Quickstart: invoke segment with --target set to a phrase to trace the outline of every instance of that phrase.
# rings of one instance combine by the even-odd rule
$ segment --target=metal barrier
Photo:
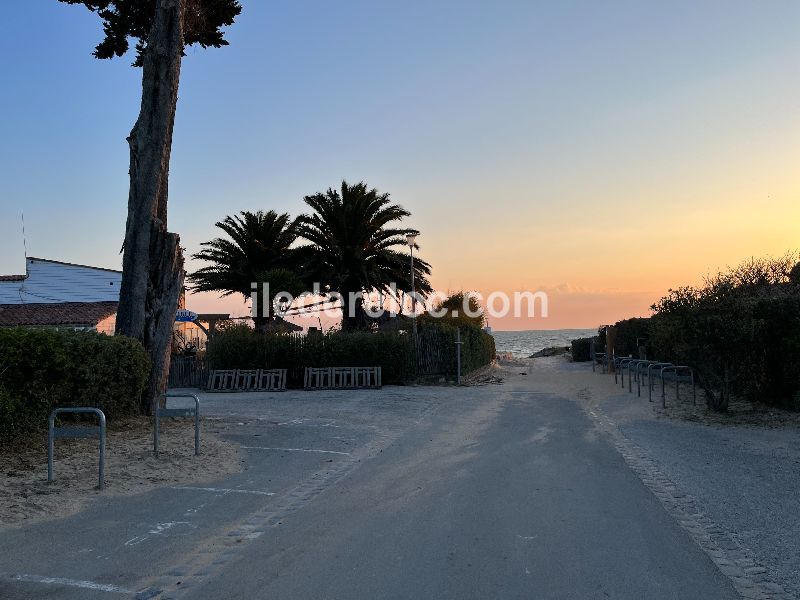
[[[632,384],[635,380],[637,384],[637,396],[641,397],[642,380],[647,379],[649,401],[652,402],[652,395],[655,377],[660,378],[662,386],[662,405],[666,408],[666,396],[665,387],[667,379],[676,383],[676,400],[680,399],[680,383],[692,383],[692,402],[696,405],[696,384],[693,370],[687,366],[679,366],[671,363],[632,358],[630,355],[626,357],[614,357],[613,362],[615,369],[615,384],[620,384],[623,389],[625,388],[625,374],[626,368],[628,373],[628,391],[632,393]]]
[[[231,390],[234,386],[237,375],[237,369],[229,370],[215,370],[211,371],[208,381],[208,390]]]
[[[681,382],[692,383],[693,404],[696,404],[696,389],[693,370],[687,366],[673,366],[662,367],[661,371],[662,393],[662,407],[666,408],[665,382],[668,374],[673,373],[670,379],[676,383],[676,401],[679,400],[679,387]]]
[[[104,413],[100,409],[88,407],[78,407],[76,408],[57,408],[49,415],[48,430],[48,482],[54,481],[53,467],[54,457],[54,439],[59,438],[68,438],[72,439],[83,438],[90,438],[99,435],[99,472],[98,485],[99,489],[104,489],[104,469],[105,455],[106,421]],[[55,427],[55,418],[60,414],[96,414],[101,425],[93,427]]]
[[[240,369],[236,371],[234,379],[234,389],[238,390],[249,391],[254,390],[258,384],[260,376],[260,369]]]
[[[640,395],[641,378],[640,367],[643,363],[645,365],[653,362],[646,359],[634,359],[628,366],[629,370],[628,377],[628,389],[629,393],[632,393],[632,383],[637,381],[637,395]]]
[[[258,378],[256,391],[285,391],[287,382],[287,369],[261,369]]]
[[[195,455],[200,455],[200,402],[199,398],[196,394],[190,393],[169,392],[164,395],[165,399],[165,408],[161,408],[158,402],[154,410],[154,453],[156,457],[158,456],[159,438],[159,425],[160,417],[194,417],[195,425],[195,438],[194,443],[195,451]],[[195,408],[184,408],[170,409],[166,408],[166,402],[168,398],[180,398],[178,397],[193,398],[195,403]]]
[[[637,396],[641,398],[641,389],[643,381],[646,377],[649,382],[649,373],[646,369],[651,365],[667,365],[670,363],[662,363],[658,361],[648,360],[642,360],[636,364],[635,371],[637,386]]]
[[[286,391],[287,369],[250,369],[246,370],[230,369],[228,370],[214,370],[209,373],[207,391]]]
[[[589,350],[590,354],[590,359],[592,363],[592,369],[594,373],[597,365],[601,365],[602,373],[606,373],[608,360],[608,355],[604,352],[596,352],[595,347],[595,343],[593,339],[590,342],[590,346]]]
[[[624,360],[630,359],[633,357],[630,355],[626,356],[616,356],[613,358],[614,370],[615,384],[619,383],[618,378],[618,374],[620,367],[620,362]]]
[[[652,393],[654,385],[654,381],[653,380],[656,375],[661,376],[660,369],[668,366],[672,366],[672,363],[658,362],[653,362],[647,366],[648,394],[648,398],[651,403],[652,401]]]
[[[619,375],[621,383],[621,386],[624,390],[625,386],[625,370],[627,366],[629,373],[631,368],[629,366],[635,359],[631,357],[627,357],[620,360],[618,364]],[[615,372],[615,383],[616,381],[616,374]]]
[[[304,375],[304,388],[308,390],[333,389],[378,388],[382,387],[382,377],[381,366],[376,367],[334,367],[316,368],[306,367]]]

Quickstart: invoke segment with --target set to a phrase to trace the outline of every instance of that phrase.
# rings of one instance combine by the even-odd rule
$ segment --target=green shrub
[[[797,254],[788,254],[777,259],[752,259],[726,272],[712,276],[700,288],[686,287],[672,290],[652,307],[655,314],[648,322],[649,347],[652,351],[653,358],[693,367],[698,374],[710,408],[725,410],[732,397],[800,410],[800,281],[797,276],[800,271]]]
[[[800,391],[800,296],[787,296],[748,298],[728,298],[712,305],[703,305],[679,311],[656,314],[649,322],[650,346],[655,359],[690,365],[699,373],[711,407],[724,410],[730,398],[734,397],[797,410]]]
[[[235,369],[284,368],[288,370],[288,384],[293,387],[302,386],[305,367],[362,366],[381,366],[384,384],[403,384],[413,377],[412,349],[409,333],[336,332],[305,336],[294,334],[268,333],[257,333],[245,325],[228,329],[216,335],[208,344],[206,354],[209,369]]]
[[[420,320],[418,329],[419,343],[418,358],[419,362],[418,371],[422,377],[434,375],[455,379],[457,371],[457,361],[456,344],[458,332],[460,331],[461,351],[461,374],[465,375],[478,368],[492,362],[496,356],[496,350],[494,337],[483,331],[481,327],[467,322],[453,320],[428,318]]]
[[[414,353],[411,332],[330,332],[325,334],[309,335],[270,333],[258,333],[246,326],[231,327],[216,335],[207,345],[206,356],[209,369],[235,369],[286,368],[289,387],[302,387],[305,367],[366,366],[381,366],[383,384],[405,384],[414,379]],[[431,366],[423,374],[438,374],[454,378],[456,370],[456,327],[445,323],[429,323],[419,322],[418,332],[420,340],[420,362]],[[494,338],[476,326],[463,326],[462,331],[462,375],[492,361],[495,356]]]
[[[90,406],[100,408],[108,418],[123,415],[136,414],[149,371],[149,359],[145,351],[137,341],[123,337],[112,337],[97,333],[66,330],[21,328],[0,329],[0,438],[4,439],[45,427],[49,413],[56,407]]]
[[[614,327],[614,346],[613,350],[615,356],[630,356],[639,357],[639,347],[645,347],[650,335],[650,319],[646,318],[633,318],[617,322]]]
[[[591,338],[580,338],[571,341],[571,354],[573,362],[585,362],[591,360],[590,350]]]

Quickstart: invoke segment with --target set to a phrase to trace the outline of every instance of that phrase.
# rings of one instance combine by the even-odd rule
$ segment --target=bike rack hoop
[[[48,482],[54,481],[54,441],[59,438],[72,439],[99,437],[99,468],[98,485],[99,489],[104,489],[105,442],[106,438],[106,419],[102,410],[92,407],[76,407],[72,408],[57,408],[50,413],[48,421]],[[55,418],[61,414],[95,414],[99,420],[99,426],[89,427],[55,427]]]
[[[192,398],[195,404],[195,408],[174,408],[176,409],[161,408],[158,402],[154,408],[154,454],[158,457],[159,437],[159,425],[160,417],[164,417],[185,418],[194,417],[195,432],[194,441],[194,453],[196,456],[200,454],[200,401],[197,394],[185,392],[168,392],[164,395],[165,401],[165,407],[167,398]]]
[[[662,407],[666,408],[666,375],[670,373],[674,373],[670,380],[675,381],[676,387],[676,400],[679,399],[680,382],[692,383],[693,404],[696,404],[696,387],[694,375],[694,371],[691,367],[683,365],[666,365],[661,368],[660,376],[662,385]]]

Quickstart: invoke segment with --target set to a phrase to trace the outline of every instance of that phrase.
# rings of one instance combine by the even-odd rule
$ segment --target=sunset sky
[[[401,2],[243,0],[244,11],[227,35],[231,46],[221,49],[190,48],[183,64],[170,185],[170,229],[180,234],[188,255],[216,234],[212,223],[239,210],[303,211],[302,197],[348,181],[364,180],[413,212],[406,225],[420,229],[421,255],[433,265],[433,286],[443,290],[543,290],[550,294],[550,317],[491,322],[496,329],[544,329],[594,326],[647,312],[648,306],[670,287],[697,282],[706,274],[749,257],[800,249],[800,1],[561,2],[433,0]],[[137,116],[142,74],[125,59],[98,62],[90,54],[102,35],[99,19],[83,8],[46,0],[7,3],[0,29],[0,183],[0,274],[25,272],[20,215],[24,210],[28,255],[118,269],[126,213],[128,154],[125,138]],[[188,299],[191,310],[244,313],[243,301],[206,295]]]

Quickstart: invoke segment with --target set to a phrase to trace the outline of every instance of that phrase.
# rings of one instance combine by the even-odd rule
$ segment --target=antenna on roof
[[[26,234],[25,230],[24,211],[22,211],[21,213],[22,229],[23,243],[25,262],[26,260],[26,270],[27,268],[27,251]]]

